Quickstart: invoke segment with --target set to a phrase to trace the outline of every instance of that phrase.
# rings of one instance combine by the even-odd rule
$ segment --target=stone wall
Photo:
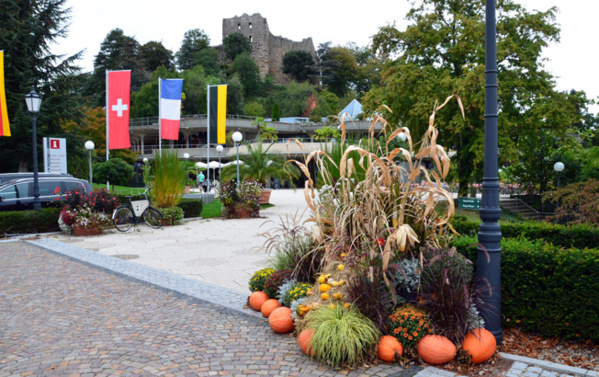
[[[272,74],[278,82],[288,82],[289,78],[282,71],[282,59],[284,54],[292,50],[304,50],[311,54],[316,62],[316,54],[313,43],[312,38],[305,38],[300,42],[292,41],[286,38],[272,35],[269,29],[266,18],[257,13],[250,16],[244,13],[242,16],[237,16],[223,20],[223,39],[229,35],[235,33],[239,33],[245,36],[250,42],[252,46],[251,56],[256,62],[260,70],[260,74],[263,79],[268,74]]]

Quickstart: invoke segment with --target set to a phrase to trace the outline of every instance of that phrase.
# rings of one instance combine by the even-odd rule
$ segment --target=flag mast
[[[211,191],[210,190],[211,183],[210,178],[210,169],[209,164],[210,152],[209,154],[210,148],[210,112],[211,114],[210,107],[210,86],[208,83],[207,88],[207,170],[207,185],[206,183],[207,192]]]
[[[106,100],[106,113],[105,111],[106,119],[106,160],[108,163],[109,159],[109,110],[110,112],[109,107],[110,107],[109,102],[109,70],[106,70],[106,88],[105,92]],[[110,191],[109,181],[107,178],[107,191]]]
[[[161,91],[162,87],[161,82],[162,80],[160,76],[158,81],[159,85],[158,102],[159,100],[159,114],[158,118],[159,134],[159,153],[161,157],[161,142],[162,138],[161,133],[161,123],[162,119],[161,114],[161,96],[162,98]]]

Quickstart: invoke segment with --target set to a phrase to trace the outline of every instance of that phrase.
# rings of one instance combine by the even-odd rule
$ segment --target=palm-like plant
[[[293,163],[285,161],[283,157],[268,153],[270,149],[274,144],[270,144],[267,148],[264,148],[263,142],[259,141],[254,144],[247,144],[248,151],[248,155],[240,156],[241,163],[239,167],[240,179],[256,180],[264,186],[272,178],[277,178],[281,180],[285,180],[291,178],[299,178],[301,174],[299,169]],[[222,169],[221,176],[221,180],[224,182],[236,179],[237,169],[235,165],[229,165]]]

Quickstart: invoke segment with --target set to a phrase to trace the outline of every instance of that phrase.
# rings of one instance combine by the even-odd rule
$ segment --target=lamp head
[[[86,149],[91,151],[92,150],[95,148],[95,145],[93,141],[89,140],[87,141],[86,141],[84,145]]]
[[[184,153],[183,156],[183,158],[188,159],[190,157],[189,153]]]
[[[224,149],[222,145],[221,146],[220,144],[216,146],[216,150],[218,153],[222,153]]]
[[[37,114],[39,112],[41,105],[42,97],[38,94],[37,94],[32,85],[32,88],[30,92],[26,95],[25,94],[25,99],[27,107],[29,113],[33,114]]]
[[[562,162],[556,162],[554,165],[554,169],[556,172],[560,172],[564,170],[565,166]]]
[[[232,136],[233,141],[237,143],[241,141],[243,137],[242,135],[239,131],[235,131]]]

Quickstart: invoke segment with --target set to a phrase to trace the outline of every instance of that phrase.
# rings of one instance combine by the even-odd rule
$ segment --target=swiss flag
[[[107,71],[107,89],[108,93],[107,114],[107,123],[108,143],[109,149],[123,149],[131,147],[130,141],[129,128],[130,98],[130,93],[131,71],[128,70],[124,71]]]

